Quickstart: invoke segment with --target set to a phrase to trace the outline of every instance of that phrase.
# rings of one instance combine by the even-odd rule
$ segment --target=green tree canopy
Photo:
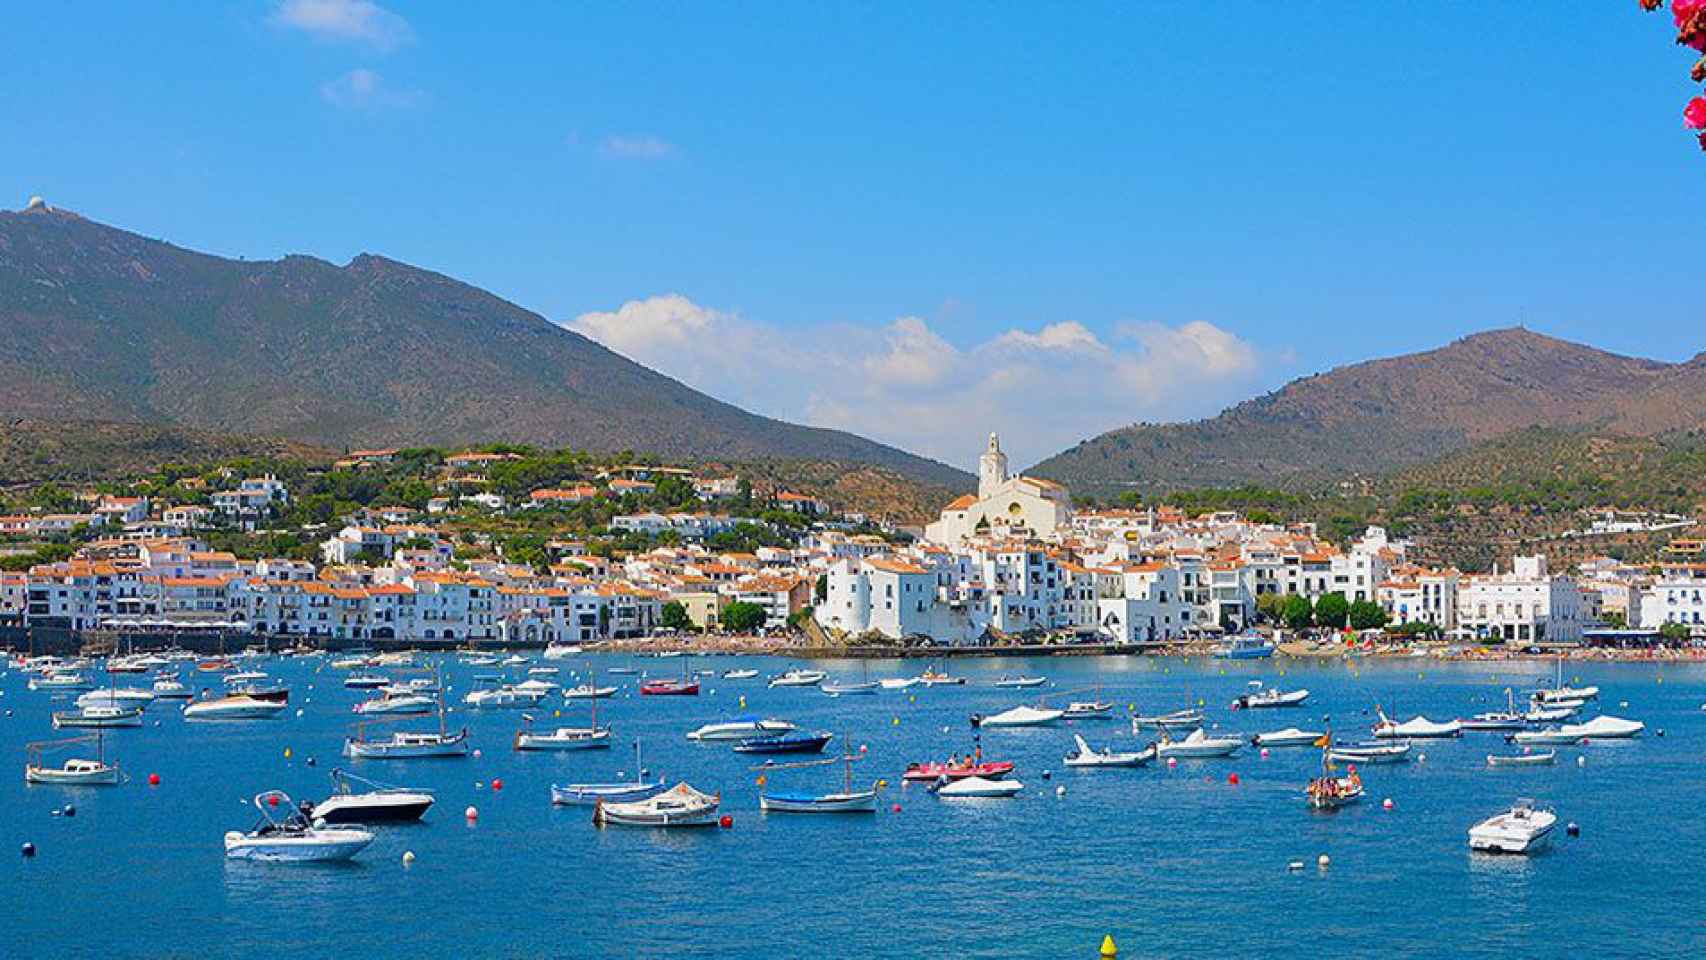
[[[738,633],[751,633],[764,625],[768,617],[764,608],[756,604],[742,601],[735,601],[723,608],[720,619],[723,626],[730,631]]]
[[[1365,600],[1359,600],[1350,604],[1348,611],[1348,622],[1353,629],[1360,630],[1378,629],[1385,626],[1388,619],[1386,611],[1378,604]]]
[[[1304,630],[1311,624],[1313,611],[1312,606],[1307,597],[1295,594],[1289,594],[1284,599],[1281,612],[1287,627],[1293,630]]]
[[[1342,629],[1346,624],[1349,611],[1349,604],[1342,593],[1335,592],[1323,595],[1315,602],[1314,613],[1315,622],[1318,626],[1331,629]]]
[[[660,617],[660,625],[668,629],[679,631],[686,631],[692,629],[694,625],[684,604],[679,601],[672,600],[663,605]]]

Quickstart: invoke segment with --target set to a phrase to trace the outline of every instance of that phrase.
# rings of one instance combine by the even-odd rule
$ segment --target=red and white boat
[[[974,777],[993,780],[1002,778],[1014,770],[1015,764],[1007,761],[972,763],[967,761],[956,764],[933,762],[909,764],[903,775],[903,780],[917,782],[933,782],[944,777],[951,781]]]
[[[700,684],[695,680],[657,679],[643,682],[640,687],[640,694],[648,696],[698,696],[700,689]]]

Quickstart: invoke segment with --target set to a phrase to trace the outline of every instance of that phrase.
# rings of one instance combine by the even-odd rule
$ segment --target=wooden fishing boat
[[[842,757],[785,764],[767,763],[754,769],[763,771],[760,781],[760,807],[762,811],[780,813],[875,813],[878,784],[873,782],[868,790],[855,790],[851,778],[852,764],[864,759],[863,755],[845,752]],[[769,791],[765,789],[769,776],[775,771],[823,766],[840,763],[845,769],[842,791],[823,794],[795,791]]]
[[[644,800],[657,794],[665,789],[663,781],[647,781],[647,772],[641,764],[641,743],[636,739],[634,746],[634,779],[630,781],[619,781],[599,783],[581,783],[562,785],[553,784],[551,788],[552,804],[557,805],[594,805],[601,801],[628,802]]]
[[[712,826],[717,823],[720,795],[706,794],[681,781],[675,787],[642,800],[627,802],[600,800],[594,805],[593,822],[601,827],[605,825],[667,828]]]
[[[1489,767],[1517,767],[1550,765],[1554,763],[1556,758],[1556,750],[1540,752],[1532,752],[1511,756],[1487,755],[1486,760]]]

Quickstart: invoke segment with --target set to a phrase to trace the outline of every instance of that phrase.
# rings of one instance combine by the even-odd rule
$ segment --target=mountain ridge
[[[0,414],[35,418],[161,423],[223,433],[273,436],[330,447],[515,442],[610,451],[632,449],[678,458],[804,459],[874,464],[923,481],[955,487],[969,486],[968,473],[849,433],[765,418],[693,390],[534,313],[453,277],[366,251],[341,266],[304,253],[267,260],[235,260],[177,246],[34,202],[25,211],[0,211],[0,334],[17,347],[0,358]]]
[[[1274,391],[1232,406],[1215,417],[1182,424],[1135,424],[1101,434],[1039,463],[1031,472],[1089,491],[1122,489],[1159,490],[1251,484],[1291,487],[1390,471],[1530,427],[1589,427],[1615,434],[1649,436],[1706,425],[1706,353],[1682,364],[1629,357],[1516,327],[1479,332],[1427,351],[1362,361],[1297,379]]]

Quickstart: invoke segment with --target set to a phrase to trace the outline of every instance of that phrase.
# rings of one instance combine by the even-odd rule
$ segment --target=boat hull
[[[26,767],[25,782],[33,784],[68,786],[95,786],[116,785],[121,782],[122,776],[120,769],[115,766],[95,771],[67,771],[62,769],[38,767]]]
[[[552,804],[562,806],[593,806],[601,801],[612,802],[634,802],[644,800],[661,793],[666,787],[661,781],[656,783],[585,784],[561,786],[553,785],[551,789]]]
[[[427,794],[399,793],[392,795],[363,794],[333,797],[315,807],[312,817],[330,824],[394,823],[419,821],[434,804],[434,798]]]
[[[776,794],[760,794],[760,809],[766,812],[812,814],[859,813],[875,813],[877,808],[876,790],[819,796]]]
[[[329,862],[349,860],[371,843],[374,837],[370,832],[356,830],[318,830],[313,837],[258,837],[237,833],[226,834],[226,856],[231,859],[278,863]]]

